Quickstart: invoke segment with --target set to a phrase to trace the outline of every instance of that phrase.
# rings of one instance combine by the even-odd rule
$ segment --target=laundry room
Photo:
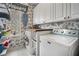
[[[79,3],[0,3],[0,56],[79,56]]]

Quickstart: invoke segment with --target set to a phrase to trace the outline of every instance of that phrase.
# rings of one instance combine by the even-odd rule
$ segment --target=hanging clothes
[[[1,19],[0,20],[0,28],[4,28],[4,26]]]
[[[22,22],[25,28],[27,26],[28,20],[28,15],[25,13],[23,13],[22,16]]]

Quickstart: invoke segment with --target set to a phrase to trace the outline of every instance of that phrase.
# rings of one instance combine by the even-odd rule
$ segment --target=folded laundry
[[[7,40],[7,37],[6,36],[2,36],[0,39],[0,43],[5,42],[3,41]]]
[[[4,40],[8,37],[5,36],[1,36],[0,40]]]

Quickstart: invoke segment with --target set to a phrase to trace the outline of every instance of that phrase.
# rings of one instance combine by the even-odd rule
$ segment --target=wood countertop
[[[31,29],[31,31],[37,32],[42,31],[52,31],[54,29]]]

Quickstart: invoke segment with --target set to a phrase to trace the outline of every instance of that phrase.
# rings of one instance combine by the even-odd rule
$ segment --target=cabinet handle
[[[66,19],[66,17],[63,18]]]
[[[70,18],[68,15],[68,20]]]
[[[48,44],[51,44],[51,42],[47,41]]]

